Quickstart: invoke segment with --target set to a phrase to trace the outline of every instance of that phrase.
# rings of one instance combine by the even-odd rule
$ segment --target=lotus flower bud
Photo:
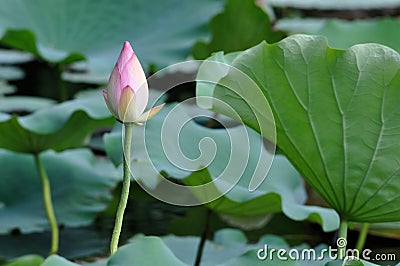
[[[103,91],[103,95],[108,108],[113,115],[120,121],[124,123],[133,123],[138,125],[142,125],[146,121],[152,117],[162,108],[164,104],[155,107],[145,112],[145,109],[148,102],[149,95],[149,91],[146,77],[141,65],[129,42],[125,41],[121,52],[109,79],[108,84],[107,91]]]

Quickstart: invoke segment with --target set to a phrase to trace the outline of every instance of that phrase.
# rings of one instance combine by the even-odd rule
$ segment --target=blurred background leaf
[[[60,230],[60,245],[59,254],[70,259],[78,259],[85,258],[89,256],[103,256],[108,251],[109,245],[109,232],[101,232],[93,226],[80,226],[79,228],[63,227]],[[48,256],[48,252],[50,245],[50,230],[44,232],[17,234],[7,234],[0,235],[0,257],[7,260],[14,259],[25,254],[37,254],[44,257]]]
[[[292,33],[303,33],[317,35],[322,35],[327,37],[329,45],[332,47],[342,49],[346,49],[356,44],[365,43],[377,43],[385,45],[399,52],[400,50],[400,23],[398,19],[392,18],[382,18],[346,21],[338,19],[303,18],[291,18],[279,20],[276,27]]]
[[[0,43],[15,48],[29,52],[44,60],[54,63],[64,64],[86,59],[85,64],[73,67],[77,70],[87,72],[81,76],[69,75],[69,79],[75,81],[89,81],[102,84],[106,82],[122,46],[123,41],[128,40],[132,42],[133,47],[145,69],[149,70],[151,64],[161,67],[183,60],[189,55],[190,48],[196,39],[207,37],[207,31],[205,26],[210,17],[220,10],[222,1],[210,0],[197,1],[193,0],[184,1],[174,0],[137,1],[123,0],[114,1],[100,0],[40,0],[33,2],[29,0],[5,0],[0,2]]]
[[[115,266],[124,265],[128,262],[133,265],[143,265],[166,266],[185,266],[186,264],[180,261],[163,242],[160,238],[154,236],[150,236],[138,235],[133,239],[131,243],[121,247],[110,258],[107,264],[109,266]]]
[[[207,240],[204,247],[201,266],[216,265],[226,266],[229,265],[265,265],[269,263],[272,265],[322,265],[330,260],[327,255],[319,261],[307,260],[292,260],[286,255],[287,260],[279,260],[275,253],[272,259],[267,253],[266,260],[259,260],[257,256],[257,251],[267,245],[269,250],[274,249],[284,249],[288,250],[292,247],[281,237],[273,235],[267,235],[261,236],[258,242],[254,243],[249,242],[246,236],[240,231],[236,229],[232,229],[228,228],[217,231],[214,235],[212,240]],[[197,237],[178,237],[170,235],[162,238],[166,245],[173,251],[176,256],[188,265],[193,265],[197,252],[197,248],[201,239]],[[302,243],[302,245],[293,247],[300,250],[310,247]],[[318,251],[327,246],[321,245],[314,248]],[[132,241],[136,240],[133,237]]]
[[[382,19],[345,21],[341,20],[329,20],[319,29],[314,31],[310,30],[306,30],[305,33],[325,36],[328,38],[328,42],[331,47],[342,49],[346,49],[354,45],[362,43],[377,43],[385,45],[399,52],[400,52],[400,23],[399,19],[387,18]]]
[[[281,40],[285,35],[282,31],[275,31],[272,27],[272,23],[267,13],[253,0],[228,0],[226,3],[222,12],[213,17],[209,24],[212,36],[210,42],[198,41],[191,50],[195,59],[204,59],[208,57],[214,52],[223,51],[227,53],[237,51],[241,51],[251,47],[265,40],[271,43]]]
[[[225,195],[211,202],[206,205],[215,212],[224,215],[225,220],[237,221],[237,226],[248,230],[263,227],[270,219],[259,219],[269,214],[282,212],[288,217],[296,221],[309,220],[317,223],[322,226],[324,231],[330,231],[337,230],[339,226],[339,217],[336,212],[331,209],[314,206],[306,206],[307,195],[304,186],[303,181],[298,173],[284,156],[275,154],[273,163],[266,178],[258,189],[252,192],[248,191],[248,185],[252,176],[248,174],[243,175],[236,186]],[[201,171],[192,173],[188,178],[184,179],[185,184],[192,186],[205,184],[212,181],[208,171]],[[256,222],[261,220],[261,224]],[[199,195],[200,199],[203,196]]]
[[[0,120],[0,147],[19,152],[31,153],[32,152],[40,152],[49,149],[53,149],[58,151],[70,148],[80,147],[88,142],[88,139],[95,130],[103,127],[110,126],[115,123],[115,119],[111,117],[111,115],[100,97],[103,97],[99,95],[96,97],[72,100],[64,103],[40,110],[28,115],[20,117],[14,116],[8,119]],[[25,103],[25,109],[34,109],[47,105],[53,101],[27,97],[22,102],[20,98],[18,104],[14,104],[6,98],[0,99],[0,110],[4,110],[18,108],[18,105]]]
[[[104,210],[111,199],[111,191],[118,181],[118,174],[112,164],[107,161],[95,159],[94,155],[89,150],[83,149],[65,151],[61,153],[50,151],[41,155],[45,169],[47,170],[52,188],[52,194],[56,215],[59,225],[72,226],[82,226],[91,224],[99,212]],[[48,227],[48,223],[43,206],[40,179],[35,168],[32,156],[15,153],[0,149],[1,176],[0,181],[0,205],[0,233],[6,234],[15,229],[25,233],[45,231]]]
[[[11,80],[22,79],[24,76],[24,72],[20,69],[17,67],[10,66],[6,66],[0,65],[0,80]]]
[[[33,57],[32,54],[26,52],[14,50],[6,49],[0,49],[0,64],[19,64],[28,62],[33,60],[34,59],[34,55]]]
[[[3,112],[13,113],[14,112],[33,112],[44,108],[48,108],[52,106],[56,103],[54,100],[46,98],[41,97],[29,96],[9,96],[7,97],[0,98],[0,111]]]
[[[350,9],[370,9],[387,8],[400,7],[400,0],[338,0],[326,0],[322,1],[308,0],[268,0],[268,3],[275,7],[290,7],[302,9],[318,9],[322,10],[327,9],[333,10],[337,9],[341,10]]]
[[[42,266],[77,266],[80,264],[77,264],[73,263],[58,255],[51,255],[43,262]]]
[[[40,266],[44,260],[41,256],[35,255],[26,255],[12,261],[12,262],[5,264],[5,266]]]

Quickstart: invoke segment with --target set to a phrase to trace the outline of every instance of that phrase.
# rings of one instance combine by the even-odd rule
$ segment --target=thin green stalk
[[[130,172],[129,168],[130,158],[130,152],[132,136],[132,124],[126,123],[124,125],[124,134],[123,149],[124,153],[123,168],[123,182],[121,196],[119,204],[116,215],[115,223],[112,235],[110,246],[110,252],[111,254],[115,253],[118,247],[119,240],[122,227],[124,213],[127,205],[129,195],[130,181]]]
[[[199,266],[201,263],[201,261],[205,244],[207,237],[209,233],[210,228],[209,227],[211,212],[208,208],[206,213],[205,220],[205,224],[200,241],[197,251],[195,262],[194,266]]]
[[[360,232],[356,245],[356,249],[361,253],[364,247],[368,233],[369,225],[369,223],[363,223],[361,228]]]
[[[51,245],[50,254],[55,254],[58,252],[59,240],[59,235],[57,221],[55,215],[51,197],[51,192],[50,183],[45,169],[40,159],[39,154],[34,154],[35,163],[40,176],[42,182],[43,198],[46,213],[50,224],[51,230]]]
[[[340,225],[339,231],[337,244],[338,248],[338,258],[340,259],[344,259],[346,255],[347,237],[348,224],[347,221],[342,219]]]

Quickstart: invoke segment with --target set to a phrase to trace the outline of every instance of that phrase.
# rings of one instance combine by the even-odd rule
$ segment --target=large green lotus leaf
[[[104,126],[110,126],[116,121],[111,116],[100,95],[96,97],[68,101],[58,105],[53,106],[49,108],[41,109],[29,115],[19,117],[15,116],[9,117],[0,117],[0,147],[14,151],[27,153],[40,152],[49,149],[60,151],[69,148],[79,147],[86,143],[92,132]]]
[[[160,67],[175,63],[186,58],[189,54],[190,49],[196,39],[206,37],[207,33],[205,25],[214,13],[219,11],[222,1],[212,0],[201,1],[193,0],[182,1],[178,0],[158,0],[152,1],[140,0],[136,1],[126,0],[109,1],[105,0],[40,0],[33,2],[29,0],[6,0],[0,2],[0,37],[2,43],[22,50],[28,51],[49,62],[66,63],[86,58],[88,64],[82,67],[98,82],[106,82],[122,46],[123,41],[127,40],[131,42],[146,70],[151,63]]]
[[[284,36],[283,32],[273,30],[270,19],[267,13],[252,0],[228,0],[222,13],[218,14],[211,20],[209,24],[212,34],[210,42],[206,43],[202,41],[197,42],[193,48],[193,54],[196,59],[204,59],[210,56],[213,52],[222,51],[226,52],[241,51],[257,44],[263,40],[265,40],[271,43],[281,40]]]
[[[336,9],[340,10],[345,9],[374,9],[385,8],[400,7],[400,1],[398,0],[345,0],[326,0],[322,1],[308,0],[269,0],[268,3],[276,7],[290,7],[304,9]]]
[[[400,156],[398,144],[400,116],[400,109],[396,99],[400,98],[400,55],[393,50],[379,44],[363,44],[354,46],[346,50],[339,50],[328,47],[326,38],[319,36],[294,35],[272,45],[262,43],[242,53],[231,64],[241,70],[256,82],[270,104],[275,117],[278,145],[307,180],[324,198],[333,207],[345,218],[352,221],[367,222],[384,222],[400,220],[400,198],[398,194],[400,187],[399,168]],[[213,95],[229,103],[230,99],[224,88],[216,87]],[[253,97],[259,92],[248,90],[245,102],[251,105],[259,100]],[[226,78],[234,86],[235,76],[228,74]],[[269,121],[247,121],[248,124],[269,123]],[[240,113],[240,109],[235,110]]]
[[[95,159],[94,155],[89,150],[79,149],[77,150],[70,150],[59,153],[48,151],[40,155],[50,180],[56,216],[59,224],[69,226],[80,226],[90,224],[99,212],[105,208],[111,199],[111,190],[116,184],[118,180],[116,171],[112,164],[107,161]],[[14,229],[18,229],[24,233],[41,231],[49,228],[43,205],[41,182],[34,164],[33,156],[25,154],[20,154],[0,149],[0,233],[7,233]]]

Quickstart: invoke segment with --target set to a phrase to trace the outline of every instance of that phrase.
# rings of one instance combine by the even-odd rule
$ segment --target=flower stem
[[[368,233],[369,225],[369,223],[363,223],[361,228],[360,232],[356,245],[356,249],[360,252],[362,252],[363,249],[365,244]]]
[[[205,223],[201,238],[198,247],[194,266],[199,266],[201,263],[201,261],[205,245],[206,240],[208,236],[210,229],[210,219],[211,213],[210,209],[207,209],[206,212],[205,219]]]
[[[58,251],[59,239],[59,235],[57,221],[55,215],[51,197],[51,193],[50,184],[46,171],[40,159],[40,155],[36,153],[34,156],[36,166],[40,176],[42,182],[43,198],[46,214],[50,224],[51,230],[51,245],[50,254],[56,254]]]
[[[338,248],[338,255],[339,259],[344,259],[346,255],[347,237],[348,224],[346,220],[342,219],[344,220],[341,220],[339,231],[337,244]]]
[[[130,169],[129,165],[130,161],[130,154],[132,135],[132,124],[126,123],[124,125],[123,154],[124,154],[123,167],[123,182],[121,196],[116,215],[115,223],[112,235],[110,246],[110,252],[111,254],[115,253],[118,247],[118,244],[122,227],[124,213],[126,208],[129,196],[130,180]]]

